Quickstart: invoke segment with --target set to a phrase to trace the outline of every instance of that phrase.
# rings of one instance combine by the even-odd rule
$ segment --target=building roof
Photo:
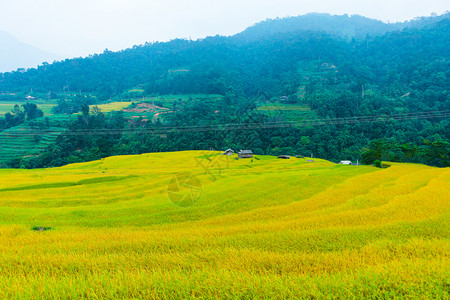
[[[352,162],[350,161],[340,161],[340,164],[352,164]]]
[[[226,152],[233,152],[235,151],[231,149],[227,149],[227,150],[224,151]]]
[[[250,150],[242,150],[238,153],[245,154],[252,154],[254,153]]]

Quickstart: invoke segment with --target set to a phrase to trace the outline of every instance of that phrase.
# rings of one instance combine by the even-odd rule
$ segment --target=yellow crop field
[[[385,170],[367,166],[345,166],[318,159],[291,158],[287,160],[266,156],[238,160],[215,152],[188,151],[112,157],[98,161],[50,169],[28,170],[0,170],[0,298],[27,299],[130,299],[167,299],[182,298],[205,299],[284,299],[343,298],[364,299],[393,298],[446,299],[450,298],[450,170],[412,164],[393,164]]]
[[[120,111],[125,108],[131,105],[133,103],[131,102],[111,102],[113,103],[109,103],[97,105],[92,105],[90,106],[91,110],[94,106],[97,106],[101,111],[105,113],[115,111]]]

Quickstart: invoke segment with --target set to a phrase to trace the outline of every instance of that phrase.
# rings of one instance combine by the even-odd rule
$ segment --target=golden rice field
[[[110,103],[103,104],[97,105],[91,105],[90,107],[91,109],[96,106],[103,112],[106,113],[114,111],[120,111],[125,108],[131,105],[133,103],[131,102],[112,102]]]
[[[283,160],[267,156],[243,160],[220,156],[215,152],[190,151],[113,157],[99,161],[43,170],[0,170],[0,298],[27,299],[128,299],[167,299],[182,298],[205,299],[303,299],[323,298],[382,299],[391,298],[448,299],[450,295],[450,170],[411,164],[393,164],[390,168],[382,169],[366,166],[344,166],[316,159],[312,162],[298,158]],[[181,178],[190,178],[186,190],[176,190]],[[31,230],[33,226],[52,227],[49,231],[40,232]]]

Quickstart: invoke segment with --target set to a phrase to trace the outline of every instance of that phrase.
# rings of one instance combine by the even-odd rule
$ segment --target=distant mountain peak
[[[0,72],[6,72],[15,70],[19,68],[27,68],[36,67],[43,62],[52,62],[60,58],[59,56],[45,51],[20,41],[13,35],[7,32],[0,30]]]
[[[308,13],[308,14],[292,17],[268,19],[251,26],[242,32],[236,35],[236,38],[247,40],[253,40],[265,37],[269,38],[274,35],[278,34],[296,32],[321,32],[347,39],[356,38],[365,38],[368,34],[374,36],[382,35],[390,31],[401,30],[408,27],[421,27],[438,22],[444,19],[450,18],[450,12],[439,16],[424,17],[416,18],[410,21],[393,23],[389,23],[355,14],[351,15],[346,14],[342,15],[333,15],[326,13]]]

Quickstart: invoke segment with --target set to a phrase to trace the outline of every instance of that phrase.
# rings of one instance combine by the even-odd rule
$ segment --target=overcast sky
[[[354,0],[225,0],[218,1],[211,0],[0,0],[0,29],[16,36],[19,40],[65,57],[81,56],[101,52],[106,48],[113,50],[128,48],[135,44],[141,44],[147,41],[165,41],[175,38],[198,38],[216,34],[227,35],[238,33],[253,24],[268,18],[294,16],[312,12],[327,12],[333,14],[359,14],[369,17],[391,22],[408,20],[418,16],[428,16],[433,12],[440,14],[450,9],[449,0],[378,0],[374,1]]]

